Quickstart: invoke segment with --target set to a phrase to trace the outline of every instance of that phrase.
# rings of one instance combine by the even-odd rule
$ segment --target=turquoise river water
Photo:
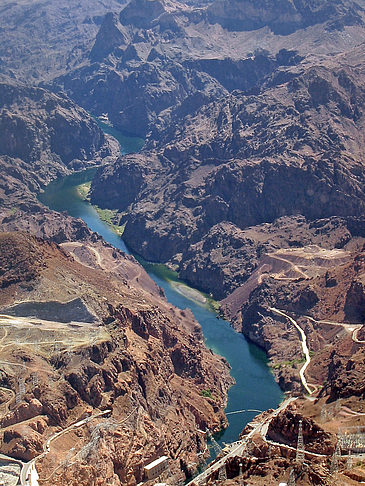
[[[167,298],[170,303],[182,309],[190,308],[202,328],[205,338],[206,346],[227,359],[231,367],[231,374],[237,383],[229,390],[226,412],[251,409],[264,410],[277,407],[283,396],[268,366],[266,357],[264,352],[256,346],[248,342],[243,335],[235,332],[226,321],[217,318],[216,312],[207,304],[203,304],[178,292],[179,282],[175,274],[162,265],[149,263],[139,259],[153,280],[164,289]],[[83,171],[53,182],[46,187],[44,191],[39,197],[44,204],[56,211],[66,211],[72,216],[83,219],[92,231],[97,232],[109,243],[125,252],[130,253],[123,241],[108,225],[101,221],[95,209],[80,197],[77,186],[92,179],[96,169],[88,169]],[[228,415],[229,425],[221,434],[218,442],[231,442],[237,440],[239,434],[247,423],[257,414],[253,412],[244,412],[238,414]],[[141,146],[141,139],[131,139],[121,136],[114,130],[112,134],[118,138],[125,152],[137,151]],[[104,126],[105,131],[110,131]]]

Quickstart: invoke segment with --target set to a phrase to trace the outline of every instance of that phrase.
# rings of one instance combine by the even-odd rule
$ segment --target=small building
[[[144,468],[145,476],[146,474],[147,479],[154,479],[156,478],[166,470],[168,466],[168,457],[166,456],[161,456],[161,457],[155,460],[146,466]]]

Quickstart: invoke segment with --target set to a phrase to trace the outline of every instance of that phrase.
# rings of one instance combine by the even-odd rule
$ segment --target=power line
[[[302,424],[302,420],[299,421],[298,439],[297,443],[296,460],[297,463],[303,464],[304,460],[304,446],[303,435]]]

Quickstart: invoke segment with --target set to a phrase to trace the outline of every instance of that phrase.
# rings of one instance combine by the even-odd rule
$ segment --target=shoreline
[[[174,287],[176,291],[183,295],[185,297],[198,303],[199,304],[204,304],[202,305],[208,304],[208,300],[200,291],[193,288],[183,283],[171,281],[168,282]]]

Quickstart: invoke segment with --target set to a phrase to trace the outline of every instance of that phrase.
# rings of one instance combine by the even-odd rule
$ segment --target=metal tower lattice
[[[295,486],[295,482],[296,482],[294,469],[292,468],[290,471],[289,479],[288,482],[288,486]]]
[[[321,421],[322,423],[326,422],[327,418],[327,409],[323,406],[322,405],[321,412]]]
[[[347,469],[351,469],[353,466],[353,458],[351,454],[351,450],[349,450],[349,451],[346,464]]]
[[[299,423],[298,438],[297,445],[296,458],[296,462],[302,464],[304,461],[304,446],[303,435],[302,424],[302,420],[300,420]]]
[[[332,475],[338,470],[339,464],[339,460],[341,456],[341,450],[340,441],[338,441],[333,455],[331,460],[330,471],[330,475]]]
[[[222,451],[222,448],[220,446],[214,438],[212,435],[211,438],[210,436],[212,446],[214,451],[217,457]]]
[[[16,394],[16,404],[19,404],[25,394],[25,381],[23,377],[19,377],[18,380],[18,391]]]
[[[227,479],[226,467],[225,464],[219,469],[218,477],[218,481],[226,481]]]
[[[32,385],[33,387],[37,387],[39,382],[38,374],[36,372],[31,375],[32,377]]]

